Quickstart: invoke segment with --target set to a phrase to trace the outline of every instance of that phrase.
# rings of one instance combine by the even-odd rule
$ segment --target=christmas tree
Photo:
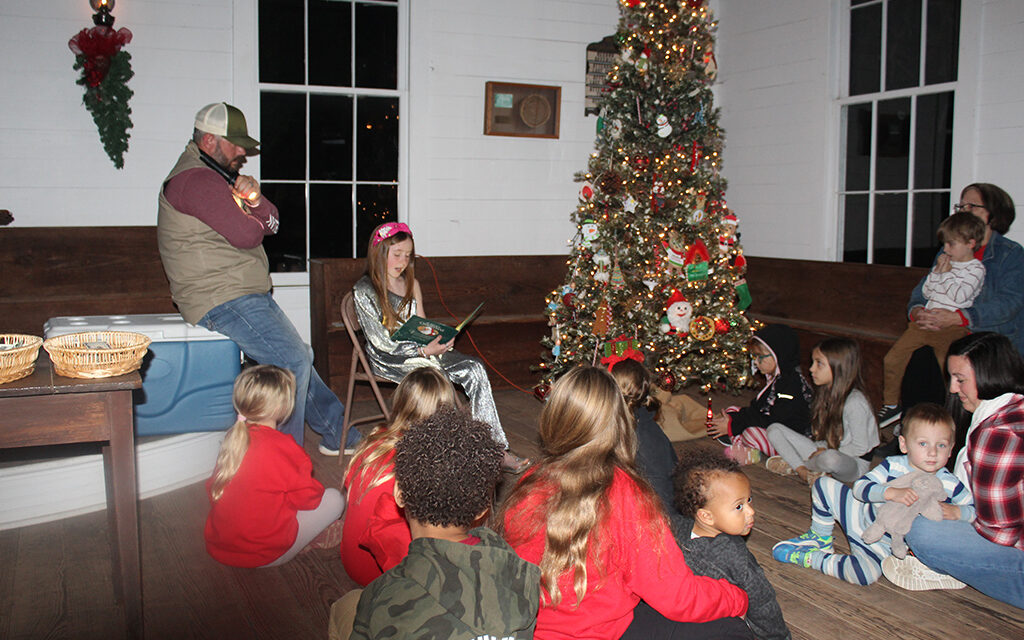
[[[585,171],[575,176],[582,184],[574,217],[577,227],[564,284],[547,298],[552,335],[542,341],[551,353],[545,353],[539,395],[560,374],[575,365],[595,363],[607,366],[626,357],[644,358],[657,383],[668,391],[697,383],[705,390],[736,390],[748,384],[751,364],[746,347],[754,329],[742,311],[751,303],[744,277],[746,264],[737,236],[738,218],[725,206],[726,181],[721,177],[723,136],[711,89],[717,71],[713,36],[716,25],[703,0],[656,1],[620,0],[621,15],[616,36],[618,52],[599,105],[596,146]]]

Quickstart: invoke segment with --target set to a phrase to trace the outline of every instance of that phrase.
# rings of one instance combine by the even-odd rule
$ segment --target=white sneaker
[[[948,575],[936,572],[923,564],[915,556],[909,555],[902,560],[890,555],[882,561],[882,571],[884,576],[895,585],[901,588],[914,591],[948,589],[963,589],[966,584]]]

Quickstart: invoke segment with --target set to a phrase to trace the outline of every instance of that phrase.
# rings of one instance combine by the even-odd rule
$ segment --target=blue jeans
[[[993,598],[1024,609],[1024,551],[1017,548],[994,543],[981,536],[969,522],[945,520],[935,522],[918,515],[905,539],[920,561],[933,570],[950,575]]]
[[[345,408],[337,397],[322,381],[312,365],[313,359],[312,349],[304,343],[293,325],[268,292],[245,295],[214,307],[199,321],[200,325],[223,334],[232,339],[248,357],[261,364],[272,364],[292,371],[296,378],[296,398],[294,410],[288,420],[278,426],[278,430],[292,436],[301,447],[303,440],[305,423],[322,436],[321,445],[331,449],[338,449]],[[354,429],[350,429],[348,438],[350,447],[360,439],[360,434]]]

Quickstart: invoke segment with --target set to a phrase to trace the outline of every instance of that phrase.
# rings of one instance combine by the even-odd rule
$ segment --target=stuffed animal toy
[[[945,500],[946,496],[942,483],[935,475],[916,470],[888,482],[885,486],[897,488],[911,488],[917,493],[918,499],[910,506],[895,502],[887,501],[878,509],[875,522],[865,529],[861,538],[869,544],[878,541],[884,533],[890,533],[892,552],[894,556],[901,559],[905,557],[908,549],[903,536],[910,531],[912,523],[918,514],[935,521],[942,520],[943,516],[940,502]]]
[[[655,385],[651,386],[651,395],[662,404],[655,418],[670,441],[677,442],[695,439],[706,435],[706,408],[688,395],[681,393],[675,395]]]

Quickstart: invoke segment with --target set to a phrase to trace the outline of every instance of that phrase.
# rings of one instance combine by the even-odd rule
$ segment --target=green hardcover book
[[[458,326],[453,327],[414,315],[392,334],[392,339],[396,341],[411,341],[423,345],[427,345],[440,335],[442,344],[451,340],[476,316],[484,303],[480,303]]]

